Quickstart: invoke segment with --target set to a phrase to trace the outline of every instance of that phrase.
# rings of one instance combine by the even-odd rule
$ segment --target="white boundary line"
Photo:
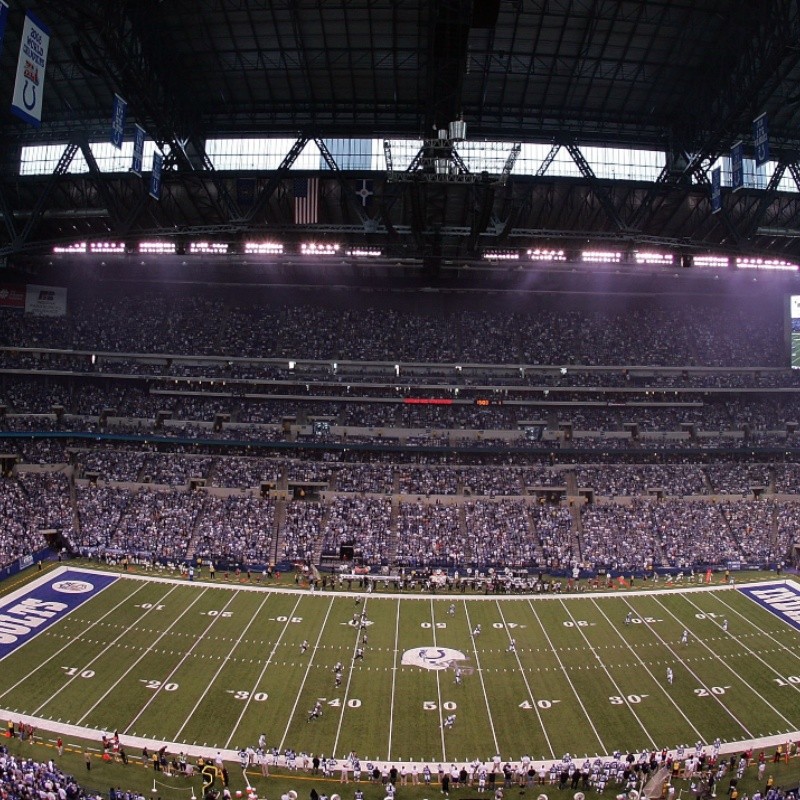
[[[720,586],[641,590],[628,590],[619,593],[593,592],[549,596],[529,595],[477,596],[465,598],[477,602],[489,600],[516,600],[527,601],[537,621],[541,625],[533,605],[534,600],[555,600],[573,597],[577,598],[630,597],[715,591],[729,587]],[[26,594],[30,589],[69,569],[84,571],[90,574],[97,572],[138,581],[184,584],[189,583],[184,579],[123,573],[83,567],[85,566],[62,566],[0,598],[0,607]],[[167,745],[172,752],[184,752],[191,757],[215,758],[220,748],[171,742],[139,736],[120,735],[120,742],[129,749]],[[784,745],[787,741],[800,739],[800,729],[789,733],[758,737],[722,744],[720,754],[734,754],[748,748],[759,749]],[[75,724],[57,722],[49,718],[21,715],[38,729],[51,731],[59,735],[90,739],[97,738],[97,730]],[[195,581],[197,586],[236,589],[243,591],[264,591],[284,593],[297,593],[297,589],[283,589],[265,586],[243,586]],[[421,761],[397,762],[376,760],[375,763],[381,768],[403,763],[410,769],[415,764],[420,771],[429,762]],[[414,599],[409,594],[382,593],[375,596],[379,599]],[[353,597],[355,593],[343,591],[324,591],[313,594],[337,597]],[[224,760],[238,763],[238,751],[227,749],[220,751]],[[11,718],[20,717],[19,710],[0,709],[0,717]],[[777,580],[751,581],[748,586],[773,585]],[[590,718],[586,715],[603,751],[605,747]],[[548,769],[551,764],[560,765],[561,760],[544,763]],[[778,582],[797,584],[793,581],[778,578]],[[517,769],[522,762],[510,762]],[[612,754],[606,753],[600,756],[609,759]],[[669,754],[675,756],[674,748]]]
[[[446,748],[443,718],[442,697],[439,670],[434,670],[436,679],[438,699],[438,711],[440,732],[441,736],[442,752],[442,762],[447,762],[446,752]],[[433,599],[431,597],[430,601],[431,623],[431,629],[433,641],[433,647],[437,648],[436,637],[436,625]]]

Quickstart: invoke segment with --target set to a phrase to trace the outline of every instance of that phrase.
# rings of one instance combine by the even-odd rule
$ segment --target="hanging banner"
[[[733,144],[730,155],[731,167],[731,184],[733,191],[737,191],[743,187],[744,183],[743,154],[743,144],[741,140]]]
[[[115,93],[113,106],[111,132],[111,143],[117,149],[121,149],[124,139],[124,128],[126,119],[127,107],[127,102],[119,95]]]
[[[767,114],[764,113],[753,120],[753,136],[755,152],[755,161],[756,167],[762,166],[768,162],[769,158],[769,150],[768,129]]]
[[[160,200],[162,177],[162,171],[164,156],[156,151],[153,155],[153,161],[151,179],[149,194],[156,200]]]
[[[145,130],[139,124],[135,124],[135,128],[132,163],[132,172],[138,176],[142,174],[143,161],[145,138]]]
[[[3,40],[7,23],[9,6],[4,0],[0,0],[0,55],[2,54],[3,44]]]
[[[716,167],[711,174],[711,201],[712,215],[717,213],[722,209],[721,190],[721,167]]]
[[[12,113],[35,127],[40,127],[41,123],[43,100],[43,89],[50,35],[50,31],[32,12],[28,11],[24,22],[20,47],[12,105]]]

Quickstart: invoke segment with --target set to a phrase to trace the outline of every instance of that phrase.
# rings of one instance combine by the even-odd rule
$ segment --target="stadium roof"
[[[290,247],[311,239],[437,264],[442,258],[473,259],[489,248],[570,247],[589,238],[689,252],[725,251],[800,258],[800,10],[795,0],[365,0],[11,0],[0,65],[0,215],[0,256],[47,252],[54,243],[86,238],[128,242],[156,236],[184,241],[197,235],[234,244],[247,239],[279,239]],[[9,111],[26,11],[32,11],[51,31],[40,129],[24,123]],[[149,160],[143,178],[107,168],[96,143],[108,143],[114,92],[128,101],[125,137],[130,148],[137,122],[166,157],[160,201],[149,197]],[[236,138],[273,141],[271,159],[255,167],[218,156]],[[652,170],[615,179],[603,163],[630,160],[631,149],[657,155]],[[765,112],[769,123],[770,164],[754,171],[753,119]],[[55,145],[39,174],[19,175],[23,146]],[[728,155],[741,139],[747,178],[740,192],[730,189]],[[722,211],[711,214],[711,172],[716,164],[723,169]],[[319,203],[311,216],[299,216],[295,196],[305,193]],[[544,157],[521,154],[515,144],[540,143]],[[322,153],[310,164],[299,157],[315,147]],[[553,167],[555,157],[567,159],[572,171]],[[460,140],[458,121],[466,122],[466,143]],[[402,139],[417,156],[403,158]]]

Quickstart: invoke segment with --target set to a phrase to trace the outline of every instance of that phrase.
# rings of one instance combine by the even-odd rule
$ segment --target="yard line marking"
[[[333,757],[335,758],[341,731],[351,683],[353,674],[355,667],[355,655],[358,648],[362,631],[360,623],[356,627],[356,634],[355,641],[351,658],[351,664],[341,706],[341,710],[332,752]],[[369,598],[365,597],[362,609],[362,614],[366,614],[366,610]]]
[[[284,733],[278,748],[280,751],[284,751],[284,743],[293,719],[309,673],[319,648],[319,644],[335,599],[336,598],[332,596],[324,618],[322,622],[318,636],[313,649],[311,657],[308,662],[302,683],[296,694],[295,701],[291,710]]]
[[[762,701],[777,715],[792,728],[796,725],[782,714],[776,707],[760,694],[756,690],[749,682],[742,680],[741,676],[723,659],[718,656],[714,652],[703,640],[696,637],[696,640],[735,677],[738,682]],[[680,622],[676,615],[674,614],[659,601],[657,601],[676,621]],[[741,646],[753,655],[757,655],[753,651],[746,647],[743,643],[739,642]],[[691,601],[681,597],[693,607],[700,609]],[[776,675],[781,675],[773,667],[769,667]],[[757,659],[768,666],[760,657]]]
[[[70,646],[76,643],[88,632],[94,627],[100,624],[108,616],[116,611],[121,606],[129,601],[138,592],[147,585],[142,584],[110,609],[97,620],[79,634],[74,636],[65,644],[50,656],[36,665],[33,669],[22,678],[3,692],[0,696],[0,699],[26,681],[40,669],[45,666],[59,655]],[[168,595],[164,595],[162,600]]]
[[[670,644],[666,642],[654,628],[652,623],[647,622],[643,616],[642,621],[663,645],[672,655],[694,678],[720,706],[742,729],[750,739],[754,738],[753,734],[747,728],[722,701],[719,697],[710,690],[708,685],[688,666],[687,662],[689,659],[684,660],[678,655]],[[625,596],[620,597],[628,606],[632,612],[637,613]]]
[[[573,623],[574,629],[578,631],[591,651],[599,665],[613,685],[619,697],[623,699],[624,703],[635,718],[641,729],[650,742],[653,747],[657,750],[658,746],[629,701],[626,694],[621,690],[618,684],[611,674],[608,668],[603,662],[581,627],[576,622],[572,612],[568,609],[566,604],[562,599],[561,604]]]
[[[397,601],[396,624],[393,661],[391,700],[389,712],[389,736],[387,760],[391,761],[393,728],[393,717],[396,681],[396,677],[398,670],[397,658],[399,651],[398,647],[399,639],[400,602],[399,598]]]
[[[776,644],[783,650],[791,655],[795,660],[800,660],[800,654],[782,644],[779,637],[785,634],[785,629],[781,631],[774,631],[762,630],[758,625],[745,615],[715,594],[713,595],[716,600],[757,630],[758,635],[764,635],[770,638],[771,644]],[[746,633],[741,635],[742,637],[755,636],[756,634]]]
[[[213,617],[211,621],[203,632],[195,640],[176,666],[172,669],[167,677],[163,680],[159,686],[133,719],[129,723],[124,732],[127,733],[141,716],[157,696],[161,694],[162,689],[171,679],[193,652],[194,648],[204,640],[211,629],[218,621],[223,618],[223,614],[239,593],[235,589],[223,607],[219,614]]]
[[[535,610],[532,602],[529,598],[527,602],[546,639],[551,650],[552,651],[580,706],[583,711],[587,721],[597,739],[601,748],[601,752],[609,752],[602,740],[584,704],[558,654],[541,620]]]
[[[121,639],[143,619],[154,610],[154,606],[166,599],[176,587],[165,593],[157,603],[153,603],[151,608],[147,609],[138,617],[136,621],[129,626],[110,642],[105,645],[104,649],[88,662],[61,686],[37,708],[31,714],[36,715],[70,685],[79,678],[81,672],[92,665],[107,653],[108,649],[115,644]]]
[[[604,611],[600,607],[596,599],[592,601],[602,615],[617,634],[641,665],[647,672],[661,691],[674,706],[679,713],[693,730],[700,740],[705,740],[702,735],[664,686],[653,674],[643,660],[630,645],[616,626],[611,621]]]
[[[292,618],[295,614],[303,595],[299,595],[291,612],[288,616],[282,630],[276,640],[270,653],[250,691],[249,695],[243,706],[242,710],[232,729],[231,733],[226,742],[225,749],[228,749],[241,722],[252,701],[252,699],[265,673],[267,668],[271,662],[284,635],[289,628]],[[271,592],[269,596],[274,596]]]
[[[187,607],[163,632],[129,667],[83,715],[75,724],[80,725],[98,705],[106,699],[116,688],[119,684],[150,651],[154,649],[154,645],[158,643],[201,598],[208,590],[204,589]]]
[[[524,682],[533,707],[536,713],[541,728],[548,747],[551,753],[551,758],[555,759],[555,752],[546,730],[544,724],[539,708],[522,665],[518,652],[515,647],[514,653],[522,678]],[[501,605],[498,601],[496,604],[504,627],[508,636],[508,629]],[[495,753],[499,753],[500,751],[495,737]],[[475,643],[473,636],[472,640],[474,649]],[[486,698],[486,692],[484,686],[484,695]],[[491,722],[491,713],[488,714]],[[477,649],[475,652],[477,662]],[[483,679],[481,675],[481,682],[483,685]],[[488,698],[487,700],[487,712],[488,710]],[[494,729],[492,725],[492,731],[494,735]],[[469,622],[468,611],[467,616]],[[470,632],[472,628],[470,624]],[[509,642],[511,638],[509,634]]]
[[[442,748],[442,762],[447,761],[443,719],[442,716],[442,700],[439,670],[434,670],[436,677],[438,700],[438,709]],[[436,626],[433,599],[430,600],[431,622],[431,628],[433,640],[433,647],[437,649],[436,634]]]
[[[468,609],[468,604],[465,598],[463,601],[467,624],[472,644],[472,649],[475,657],[477,669],[486,706],[488,720],[490,725],[494,746],[494,753],[500,752],[489,701],[487,693],[479,656],[474,636]]]
[[[265,595],[260,604],[256,612],[252,615],[236,641],[226,655],[221,661],[221,663],[201,695],[198,699],[182,725],[172,738],[177,740],[203,700],[207,695],[212,686],[226,665],[231,659],[231,653],[234,652],[239,645],[252,624],[263,608],[270,595]]]

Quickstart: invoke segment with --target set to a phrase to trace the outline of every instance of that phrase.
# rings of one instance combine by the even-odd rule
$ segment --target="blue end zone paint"
[[[61,619],[116,581],[117,577],[78,570],[67,569],[14,593],[0,602],[0,660]]]
[[[763,584],[756,586],[746,586],[738,587],[739,591],[796,629],[800,631],[800,588],[792,583],[777,582],[769,584]]]

